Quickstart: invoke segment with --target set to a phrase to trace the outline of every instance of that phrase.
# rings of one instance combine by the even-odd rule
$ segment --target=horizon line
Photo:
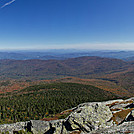
[[[49,51],[58,50],[73,50],[76,51],[74,50],[79,51],[134,51],[134,49],[88,49],[84,48],[86,49],[82,48],[84,49],[76,48],[48,48],[44,49],[0,49],[0,52],[5,51],[47,51],[51,50]]]

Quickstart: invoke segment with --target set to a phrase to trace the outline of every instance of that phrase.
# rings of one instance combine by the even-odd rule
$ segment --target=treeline
[[[22,121],[33,120],[43,119],[43,118],[54,114],[59,113],[65,110],[76,106],[81,103],[93,101],[101,101],[105,100],[114,99],[118,97],[111,93],[95,87],[93,86],[86,85],[73,83],[54,83],[52,84],[46,84],[31,86],[22,90],[17,93],[8,95],[9,96],[4,96],[0,98],[0,122],[1,124],[6,123],[10,123]]]

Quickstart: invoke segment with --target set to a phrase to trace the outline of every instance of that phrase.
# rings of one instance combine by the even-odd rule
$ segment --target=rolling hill
[[[63,78],[68,77],[77,77],[83,79],[91,79],[90,82],[93,85],[98,87],[107,89],[109,88],[112,90],[117,89],[126,90],[132,93],[134,93],[134,76],[134,64],[131,60],[131,62],[127,62],[119,59],[105,58],[93,56],[92,57],[84,56],[85,57],[69,58],[71,59],[61,60],[41,60],[37,59],[27,60],[0,60],[0,79],[3,80],[8,80],[15,79],[19,81],[20,80],[34,81],[37,80],[51,80]],[[102,85],[99,84],[99,87],[97,84],[95,85],[92,83],[106,83]],[[111,89],[109,85],[108,87],[103,85],[108,85],[108,82],[113,88]],[[116,90],[114,91],[117,92]]]
[[[109,73],[118,72],[126,70],[126,67],[127,69],[129,65],[127,62],[117,59],[104,58],[96,57],[80,57],[78,58],[73,58],[65,60],[40,60],[36,59],[32,60],[0,60],[0,78],[3,79],[11,78],[16,79],[22,79],[20,78],[27,79],[50,79],[61,78],[67,76],[81,77],[86,78],[99,77],[105,74]]]

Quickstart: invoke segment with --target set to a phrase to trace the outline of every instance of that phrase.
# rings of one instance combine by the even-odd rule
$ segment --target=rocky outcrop
[[[111,120],[110,122],[110,120],[112,117],[112,113],[109,108],[105,105],[100,103],[95,103],[93,104],[91,103],[84,106],[80,107],[79,107],[73,112],[71,114],[67,119],[66,122],[67,120],[70,124],[73,130],[79,130],[79,129],[86,133],[88,133],[92,131],[93,130],[97,130],[98,128],[102,128],[109,127],[113,125],[113,121]]]
[[[32,120],[27,122],[20,122],[12,124],[8,124],[0,125],[0,129],[2,133],[3,132],[9,131],[9,133],[16,133],[21,130],[22,132],[22,130],[26,132],[26,130],[35,134],[39,134],[37,133],[44,134],[82,134],[107,133],[130,133],[128,132],[134,133],[134,98],[129,98],[131,99],[123,100],[122,99],[103,102],[95,102],[85,103],[81,104],[74,108],[72,110],[71,114],[65,119],[56,120],[50,121]]]

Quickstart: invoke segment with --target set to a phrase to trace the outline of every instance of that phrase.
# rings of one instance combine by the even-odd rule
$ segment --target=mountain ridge
[[[0,60],[0,67],[1,65],[0,71],[0,75],[3,76],[7,76],[8,78],[17,76],[17,80],[19,78],[31,76],[36,77],[37,75],[41,77],[41,79],[43,74],[44,79],[55,78],[56,78],[56,75],[60,77],[69,76],[76,76],[83,75],[87,76],[89,74],[100,74],[105,72],[106,73],[111,73],[108,71],[120,71],[121,69],[125,69],[125,67],[129,65],[127,62],[117,59],[106,58],[96,57],[89,57],[85,56],[87,57],[72,58],[65,60],[41,60],[37,59],[27,60]]]
[[[0,59],[14,59],[19,60],[36,59],[41,59],[45,60],[52,59],[63,60],[65,59],[78,57],[85,56],[96,56],[108,58],[113,58],[122,59],[127,61],[128,60],[133,60],[133,58],[130,58],[134,56],[134,51],[113,51],[95,50],[86,50],[70,49],[53,49],[51,50],[43,50],[37,51],[35,50],[31,51],[33,50],[21,51],[18,50],[14,51],[0,51]]]

